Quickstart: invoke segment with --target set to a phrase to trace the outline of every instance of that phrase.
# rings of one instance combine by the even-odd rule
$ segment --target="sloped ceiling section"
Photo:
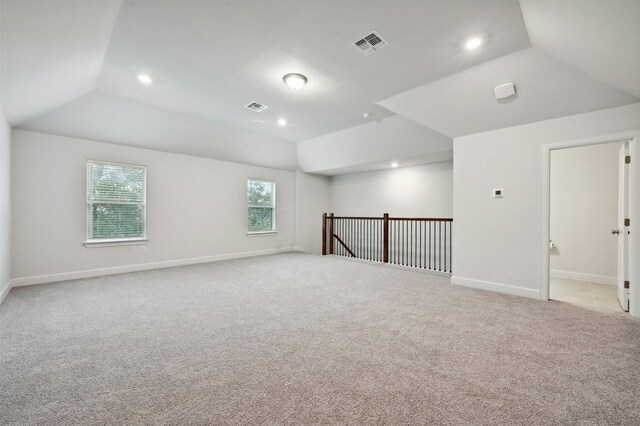
[[[0,107],[12,126],[18,125],[29,119],[66,103],[95,89],[121,1],[3,1],[0,5],[0,63]]]
[[[392,160],[398,162],[400,166],[404,166],[449,160],[451,159],[453,146],[452,139],[401,116],[395,115],[375,122],[370,122],[304,141],[298,142],[298,161],[300,169],[306,172],[329,175],[333,175],[389,168]]]
[[[529,46],[529,42],[518,2],[346,1],[190,1],[125,2],[116,25],[99,83],[99,90],[208,119],[221,121],[240,128],[291,141],[304,140],[363,123],[362,112],[372,113],[369,121],[390,116],[390,112],[376,105],[377,100]],[[375,28],[390,44],[376,53],[365,57],[352,43]],[[283,84],[282,77],[289,72],[302,73],[309,78],[307,86],[296,93]],[[461,47],[469,34],[482,34],[488,37],[483,49],[470,54]],[[155,77],[154,87],[141,87],[135,79],[136,72],[147,72]],[[270,106],[258,115],[242,107],[253,100]],[[285,129],[276,125],[278,117],[285,117],[289,123]]]
[[[604,82],[640,97],[640,0],[628,1],[521,1],[522,12],[532,46],[537,49]]]
[[[620,106],[637,102],[638,98],[551,58],[531,48],[519,51],[394,96],[380,102],[382,106],[451,137],[455,137],[554,118]],[[494,86],[513,81],[516,87],[516,96],[500,101],[496,100],[493,91]]]
[[[297,156],[295,144],[266,136],[239,130],[222,123],[218,123],[128,99],[94,91],[50,112],[23,124],[19,128],[28,130],[158,150],[221,160],[289,170],[295,170],[297,166]]]

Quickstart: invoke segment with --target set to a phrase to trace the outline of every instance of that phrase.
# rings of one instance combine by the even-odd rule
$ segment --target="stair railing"
[[[336,216],[332,213],[324,213],[323,220],[322,254],[343,256],[373,261],[448,273],[452,273],[452,218],[413,218],[391,217],[386,213],[381,217]]]

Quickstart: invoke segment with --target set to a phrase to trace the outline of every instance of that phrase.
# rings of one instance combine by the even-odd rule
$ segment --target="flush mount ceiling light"
[[[466,41],[465,46],[468,50],[473,50],[479,47],[482,43],[482,39],[479,37],[473,37]]]
[[[303,87],[307,83],[307,79],[304,75],[295,73],[291,73],[284,76],[283,79],[284,83],[290,88],[297,91]]]
[[[140,83],[147,85],[151,84],[153,80],[152,79],[148,74],[141,73],[137,75],[137,78]]]
[[[280,118],[277,120],[277,124],[282,127],[286,126],[287,124],[287,120],[283,118]]]
[[[392,168],[397,168],[399,164],[396,162],[392,162],[391,165]]]

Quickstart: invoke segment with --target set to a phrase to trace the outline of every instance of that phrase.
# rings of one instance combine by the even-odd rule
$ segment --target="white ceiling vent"
[[[257,102],[253,101],[244,107],[255,112],[260,112],[268,108],[268,106],[261,104]]]
[[[354,42],[354,46],[365,55],[368,55],[388,45],[388,43],[378,32],[372,31],[371,33]]]

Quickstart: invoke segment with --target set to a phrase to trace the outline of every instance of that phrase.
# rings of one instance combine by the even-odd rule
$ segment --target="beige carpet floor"
[[[13,289],[0,307],[0,424],[64,425],[69,424],[194,424],[394,424],[517,425],[533,424],[592,425],[640,423],[640,322],[621,314],[604,314],[561,303],[531,300],[454,286],[442,277],[337,258],[292,253]]]

